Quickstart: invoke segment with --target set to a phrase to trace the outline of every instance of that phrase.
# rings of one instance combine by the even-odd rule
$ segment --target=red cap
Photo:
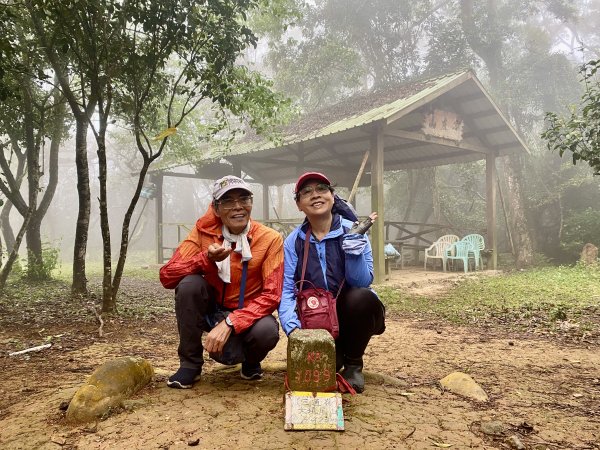
[[[317,172],[307,172],[300,176],[295,186],[294,192],[297,193],[306,181],[311,180],[311,179],[320,181],[326,184],[331,185],[330,181],[324,174]]]

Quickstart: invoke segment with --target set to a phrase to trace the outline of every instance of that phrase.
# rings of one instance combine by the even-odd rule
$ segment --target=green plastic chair
[[[470,243],[472,248],[471,252],[473,255],[475,262],[475,268],[476,270],[480,268],[483,269],[483,263],[481,253],[485,248],[484,237],[478,234],[469,234],[460,240]]]
[[[450,260],[462,260],[465,274],[468,270],[468,262],[470,254],[473,250],[472,246],[469,242],[462,240],[456,242],[451,244],[445,251],[445,262],[447,265]]]
[[[445,249],[453,243],[459,241],[459,237],[455,235],[444,235],[439,238],[429,247],[424,251],[424,269],[427,270],[427,259],[442,259],[442,267],[445,272],[446,270],[446,254]]]

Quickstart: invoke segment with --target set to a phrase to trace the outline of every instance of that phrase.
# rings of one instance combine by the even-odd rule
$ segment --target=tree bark
[[[39,221],[32,221],[37,209],[38,194],[40,185],[40,148],[35,139],[33,107],[32,86],[31,80],[24,77],[21,81],[22,88],[23,108],[23,116],[24,134],[26,150],[26,159],[29,213],[31,215],[27,231],[26,238],[28,258],[28,274],[32,274],[39,273],[39,268],[43,264],[42,257],[40,227]],[[29,230],[32,224],[34,227]],[[38,134],[42,131],[38,129]]]
[[[27,234],[28,242],[28,249],[31,241],[31,248],[38,252],[37,256],[43,265],[43,244],[41,238],[41,225],[55,194],[58,183],[58,158],[66,115],[66,109],[63,97],[58,89],[54,89],[53,97],[52,116],[50,137],[51,139],[49,156],[48,177],[48,184],[41,199],[37,208],[33,213]],[[38,273],[46,275],[43,271]],[[55,78],[55,84],[59,83]]]
[[[15,245],[15,237],[14,232],[10,223],[10,212],[13,206],[12,201],[11,203],[7,198],[0,214],[0,228],[2,231],[2,235],[4,239],[5,246],[7,253],[11,252]]]
[[[27,229],[28,228],[32,213],[32,208],[27,213],[24,218],[24,221],[19,232],[18,233],[15,241],[15,245],[12,251],[9,255],[7,260],[5,264],[0,271],[0,293],[2,293],[6,285],[6,282],[14,264],[18,257],[18,251],[23,238]]]
[[[116,298],[113,294],[112,283],[112,272],[111,241],[108,211],[107,190],[107,170],[106,147],[106,131],[110,105],[106,111],[101,99],[99,102],[99,118],[100,124],[96,139],[98,148],[97,152],[99,163],[99,196],[100,224],[103,243],[103,289],[102,312],[114,312],[116,309]]]
[[[87,118],[80,115],[76,119],[76,136],[75,147],[78,200],[79,204],[74,243],[73,263],[72,294],[79,295],[83,295],[87,294],[86,264],[85,258],[86,258],[89,224],[91,207],[89,179],[89,171],[87,155],[87,138],[88,122]]]
[[[515,246],[515,260],[517,268],[523,268],[532,265],[533,261],[533,246],[525,215],[522,199],[522,188],[520,180],[522,179],[521,168],[520,162],[518,157],[514,156],[506,159],[504,166],[504,175],[509,194],[508,198],[509,210],[511,213],[509,216],[509,221]]]

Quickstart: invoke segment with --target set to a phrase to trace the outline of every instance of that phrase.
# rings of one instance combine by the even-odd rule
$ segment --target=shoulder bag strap
[[[302,269],[299,289],[300,293],[302,290],[306,269],[308,257],[310,241],[311,231],[311,227],[309,224],[307,231],[305,235],[305,239],[303,259]]]
[[[240,287],[240,293],[239,298],[238,309],[242,309],[244,304],[244,297],[246,285],[247,273],[248,265],[248,261],[244,261],[242,264],[243,266],[242,271],[242,275]]]

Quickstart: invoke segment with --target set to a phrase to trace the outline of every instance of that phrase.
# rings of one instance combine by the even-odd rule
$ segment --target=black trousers
[[[202,276],[194,273],[183,278],[178,285],[175,291],[175,307],[179,336],[179,342],[178,353],[180,361],[180,367],[185,368],[201,369],[204,361],[203,354],[203,347],[201,338],[204,331],[208,332],[212,329],[207,322],[206,315],[215,311],[217,307],[215,292]],[[247,363],[254,364],[261,362],[276,345],[279,339],[279,327],[277,322],[271,314],[258,320],[248,329],[239,335],[238,341],[242,347],[243,354]]]
[[[337,309],[340,331],[336,344],[336,354],[344,358],[357,359],[362,357],[372,336],[382,334],[385,330],[385,307],[374,292],[367,288],[350,288],[344,290],[337,299]]]

